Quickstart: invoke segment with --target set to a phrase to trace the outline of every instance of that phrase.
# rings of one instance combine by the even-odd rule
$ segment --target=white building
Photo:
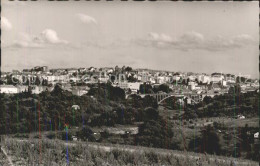
[[[80,110],[80,106],[78,105],[73,105],[72,108],[74,110]]]
[[[99,82],[103,83],[107,83],[109,80],[109,76],[100,76],[98,79]]]
[[[15,86],[17,87],[18,91],[18,93],[27,92],[28,92],[28,86],[20,85]]]
[[[160,84],[164,84],[166,82],[165,77],[161,76],[160,76],[156,78],[156,83]]]
[[[18,92],[18,88],[12,85],[0,85],[0,93],[13,94],[19,93]]]
[[[77,87],[73,87],[72,90],[72,94],[74,95],[81,96],[88,93],[88,92],[90,88],[86,86],[75,86]]]
[[[254,138],[258,139],[259,137],[259,132],[258,132],[254,134]]]
[[[222,82],[222,81],[224,78],[224,76],[222,75],[215,75],[211,77],[211,81],[214,83]]]
[[[47,89],[46,87],[42,86],[31,86],[32,94],[39,94]]]
[[[236,78],[233,76],[234,77],[230,76],[228,76],[224,79],[229,83],[236,83]]]
[[[211,81],[211,77],[206,75],[203,75],[201,78],[201,82],[204,83],[205,83],[209,84]]]
[[[188,77],[190,81],[195,81],[196,77],[197,76],[191,75],[189,76]]]
[[[131,89],[132,92],[136,92],[139,91],[140,87],[140,83],[136,82],[134,83],[127,83],[127,88]]]
[[[156,82],[155,78],[154,77],[150,77],[149,80],[151,83],[151,84],[155,84]]]
[[[121,87],[119,88],[126,90],[124,89],[128,89],[128,83],[126,82],[120,82],[119,84],[118,82],[118,87]]]
[[[190,82],[192,81],[188,82],[188,86],[190,90],[195,90],[197,85],[199,85],[195,82]]]
[[[223,80],[222,82],[222,86],[225,86],[226,88],[227,84],[227,81]]]
[[[175,75],[171,78],[173,78],[173,80],[179,81],[181,78],[179,75]]]

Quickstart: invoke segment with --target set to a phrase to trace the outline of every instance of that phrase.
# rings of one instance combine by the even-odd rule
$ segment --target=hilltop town
[[[46,66],[38,66],[31,69],[23,69],[22,71],[14,70],[11,72],[1,72],[0,93],[12,94],[25,92],[30,90],[32,94],[39,94],[45,90],[52,91],[56,84],[60,85],[63,89],[71,92],[75,95],[81,96],[88,93],[89,87],[88,85],[102,83],[106,83],[110,82],[114,87],[119,87],[125,90],[126,94],[151,94],[163,92],[165,93],[186,94],[193,94],[194,100],[198,102],[202,101],[205,96],[213,96],[228,93],[230,87],[234,87],[235,85],[239,85],[241,89],[241,93],[245,93],[249,91],[256,91],[259,87],[259,83],[258,79],[251,79],[248,77],[236,75],[220,73],[205,74],[205,73],[180,72],[160,71],[145,69],[133,69],[129,66],[117,67],[111,68],[113,67],[96,68],[95,67],[83,68],[50,69]],[[157,87],[164,84],[167,88],[161,89]]]

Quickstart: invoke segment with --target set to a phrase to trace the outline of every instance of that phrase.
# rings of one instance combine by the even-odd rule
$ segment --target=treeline
[[[144,94],[150,94],[154,93],[163,92],[168,93],[172,91],[167,84],[161,84],[157,86],[152,87],[152,85],[147,83],[143,83],[142,85],[141,83],[139,90],[140,88],[139,93]]]
[[[258,115],[259,113],[259,94],[257,91],[247,92],[248,93],[235,92],[234,94],[232,89],[229,94],[219,95],[213,97],[213,98],[209,96],[204,97],[203,101],[193,106],[189,105],[186,106],[184,110],[185,112],[184,117],[188,119],[207,117],[214,117],[225,116],[232,117],[236,116],[240,114],[244,115],[247,117],[254,117]]]
[[[63,90],[58,84],[52,92],[45,91],[38,95],[34,95],[27,92],[11,95],[1,94],[1,108],[0,115],[2,134],[14,133],[19,132],[28,132],[50,130],[57,130],[64,129],[64,125],[75,126],[81,126],[88,123],[93,118],[97,115],[99,115],[107,111],[112,111],[113,108],[120,107],[120,103],[122,103],[125,99],[123,90],[119,88],[115,88],[110,85],[100,85],[100,87],[94,87],[90,89],[90,95],[76,96],[69,92]],[[72,105],[78,105],[80,108],[80,110],[73,109]]]
[[[116,124],[127,125],[134,124],[137,122],[141,122],[139,133],[135,138],[135,144],[139,145],[173,149],[172,142],[173,135],[171,124],[167,123],[167,119],[163,119],[159,114],[157,109],[158,105],[156,99],[150,96],[147,96],[143,98],[137,95],[132,95],[126,100],[124,90],[117,87],[114,87],[109,84],[99,84],[91,86],[88,94],[79,97],[73,95],[69,92],[62,89],[58,84],[51,93],[47,91],[37,95],[33,95],[29,93],[30,92],[11,95],[7,95],[1,94],[1,106],[0,117],[1,121],[0,128],[1,134],[24,133],[48,131],[64,131],[65,125],[70,128],[74,126],[81,128],[77,135],[83,138],[94,141],[93,136],[93,131],[88,127],[113,126]],[[78,110],[73,109],[72,105],[77,105],[81,108]]]

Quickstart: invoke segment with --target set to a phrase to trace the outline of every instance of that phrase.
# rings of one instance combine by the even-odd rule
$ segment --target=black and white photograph
[[[259,148],[259,15],[259,1],[254,1],[150,1],[93,1],[80,0],[58,1],[41,0],[35,1],[1,0],[0,117],[0,166],[259,166]]]

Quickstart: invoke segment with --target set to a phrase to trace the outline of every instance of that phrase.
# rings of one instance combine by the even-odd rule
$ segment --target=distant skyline
[[[18,69],[31,68],[35,66],[49,66],[49,68],[84,67],[99,67],[130,66],[134,68],[146,68],[160,70],[206,73],[221,72],[235,74],[247,74],[254,78],[258,78],[259,74],[259,7],[258,2],[168,2],[92,2],[85,1],[51,2],[46,1],[24,2],[2,0],[1,4],[2,8],[1,17],[1,24],[2,34],[1,38],[2,46],[1,58],[2,58],[1,71],[8,71]]]

